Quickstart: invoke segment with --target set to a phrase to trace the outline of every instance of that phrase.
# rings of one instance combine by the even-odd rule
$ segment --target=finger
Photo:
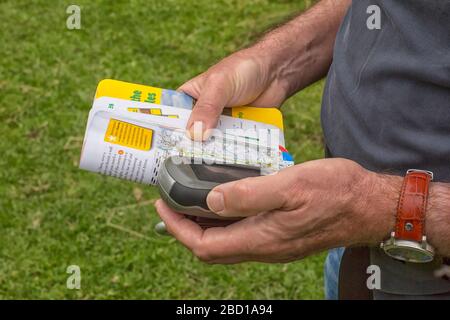
[[[277,87],[275,86],[271,86],[266,90],[252,102],[252,106],[258,107],[279,108],[280,108],[283,103],[286,99],[287,98],[285,93]]]
[[[179,241],[190,250],[192,251],[194,247],[198,244],[200,238],[202,237],[203,231],[199,225],[183,216],[171,210],[162,200],[155,201],[155,206],[158,213],[165,224],[168,232],[171,234]]]
[[[335,238],[331,237],[326,233],[316,231],[305,235],[292,238],[286,236],[289,231],[283,228],[281,230],[278,223],[272,219],[274,215],[283,215],[285,212],[275,210],[258,216],[249,217],[224,228],[214,228],[206,230],[193,253],[203,261],[210,263],[230,264],[248,261],[269,262],[269,263],[278,262],[284,263],[298,260],[318,252],[335,247],[338,243]]]
[[[193,253],[202,261],[210,263],[236,263],[246,261],[254,260],[256,241],[264,240],[257,236],[260,231],[261,231],[260,222],[252,221],[245,221],[252,219],[250,218],[232,224],[224,228],[210,228],[205,230],[200,240],[193,249]]]
[[[191,251],[202,261],[212,263],[235,263],[249,260],[249,257],[245,254],[248,250],[248,240],[245,239],[248,234],[245,226],[237,226],[238,222],[225,228],[210,228],[206,230],[202,230],[197,224],[181,215],[171,210],[162,200],[158,200],[155,204],[157,211],[164,222],[170,234],[171,234],[186,247]]]
[[[194,107],[187,125],[191,137],[199,137],[203,140],[207,138],[204,134],[207,130],[215,128],[217,124],[220,115],[223,109],[229,102],[231,98],[231,91],[232,89],[228,83],[226,76],[213,74],[204,79],[204,83],[197,101]],[[195,130],[194,124],[198,122],[202,124],[200,129],[202,135],[200,136]]]
[[[207,196],[207,203],[210,210],[222,216],[233,217],[242,217],[254,215],[259,213],[276,209],[283,208],[287,205],[291,187],[293,184],[295,175],[290,174],[292,171],[288,168],[276,174],[267,176],[248,178],[227,183],[215,187]]]
[[[270,224],[265,216],[250,217],[230,225],[224,228],[211,228],[204,231],[196,224],[192,221],[174,212],[162,201],[158,200],[155,205],[161,218],[166,224],[170,233],[202,261],[209,263],[232,264],[247,261],[271,262],[278,261],[279,251],[279,246],[271,231]],[[280,258],[284,261],[290,261],[293,259],[286,259]]]
[[[203,85],[203,80],[204,74],[200,74],[186,82],[177,89],[177,91],[179,91],[183,92],[187,94],[195,99],[198,99],[200,95],[201,89]]]

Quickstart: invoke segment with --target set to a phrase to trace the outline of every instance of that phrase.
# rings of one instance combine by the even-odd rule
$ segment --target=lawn
[[[295,263],[273,265],[250,263],[228,266],[202,264],[173,239],[154,234],[153,225],[159,220],[152,204],[158,197],[157,189],[81,171],[78,167],[82,136],[96,86],[101,79],[110,78],[168,88],[175,88],[226,55],[254,41],[264,30],[305,9],[309,1],[270,1],[256,0],[240,1],[182,0],[146,1],[142,0],[118,1],[75,1],[81,8],[82,30],[67,30],[66,25],[66,7],[74,2],[50,0],[7,0],[0,3],[0,122],[0,298],[101,299],[119,298],[150,299],[182,298],[191,299],[315,299],[323,297],[323,253]],[[285,118],[287,146],[298,162],[321,158],[323,153],[319,115],[322,83],[318,83],[287,101],[282,109]],[[66,287],[68,265],[78,265],[81,269],[81,290],[71,290]]]

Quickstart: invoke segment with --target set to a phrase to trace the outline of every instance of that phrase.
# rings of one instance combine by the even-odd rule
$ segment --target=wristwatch
[[[404,179],[398,204],[395,228],[389,239],[382,242],[380,246],[386,254],[395,259],[415,263],[422,263],[431,262],[434,258],[434,248],[427,243],[425,233],[425,217],[427,205],[429,185],[433,178],[433,173],[425,170],[409,169]]]

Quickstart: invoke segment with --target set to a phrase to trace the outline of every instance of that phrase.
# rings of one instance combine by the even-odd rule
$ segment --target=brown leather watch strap
[[[398,206],[395,230],[395,238],[400,239],[421,242],[424,234],[425,213],[427,205],[428,193],[430,181],[432,180],[432,173],[418,170],[409,170],[404,178]]]

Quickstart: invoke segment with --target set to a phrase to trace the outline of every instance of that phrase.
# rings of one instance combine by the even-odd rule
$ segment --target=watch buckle
[[[427,249],[428,245],[426,236],[423,236],[422,239],[421,243],[420,241],[420,245],[423,249]]]
[[[407,172],[407,174],[415,172],[418,172],[427,174],[431,177],[431,181],[433,180],[434,176],[433,172],[429,171],[429,170],[413,169],[408,169]]]

